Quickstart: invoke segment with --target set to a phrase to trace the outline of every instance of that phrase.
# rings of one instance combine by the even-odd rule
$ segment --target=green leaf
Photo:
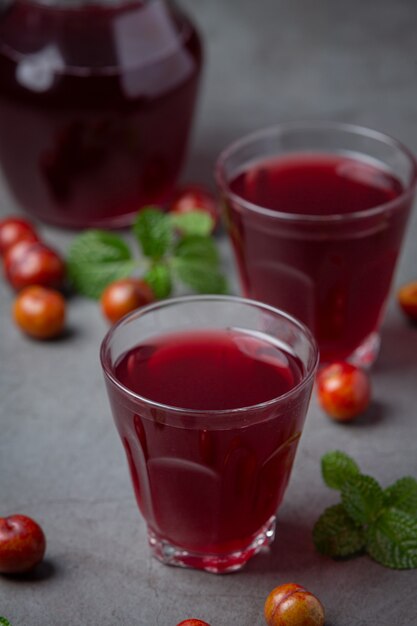
[[[116,280],[130,276],[136,264],[132,258],[130,249],[124,241],[118,235],[100,230],[88,230],[75,237],[69,250],[67,262],[69,276],[75,289],[82,294],[92,298],[98,299],[107,285]]]
[[[170,219],[162,210],[156,207],[144,207],[138,214],[133,226],[133,231],[141,246],[144,255],[153,259],[159,259],[167,253],[173,241],[173,234]]]
[[[398,509],[392,508],[384,511],[372,525],[368,530],[367,537],[367,551],[372,558],[383,565],[395,569],[404,569],[417,568],[417,520],[409,514]]]
[[[384,493],[385,499],[385,505],[388,507],[393,507],[417,517],[417,481],[411,477],[404,477],[387,488]]]
[[[218,251],[214,242],[210,237],[193,235],[195,236],[186,236],[179,241],[175,247],[173,254],[174,257],[192,263],[204,262],[209,263],[216,267],[219,265],[219,258]]]
[[[323,479],[327,486],[333,489],[340,490],[347,478],[360,473],[359,467],[353,459],[346,454],[340,451],[331,451],[323,456],[321,462],[321,468]]]
[[[381,511],[384,505],[384,499],[383,490],[375,479],[366,475],[358,474],[349,477],[344,483],[341,492],[342,502],[346,511],[356,523],[364,524],[373,522]]]
[[[313,531],[313,539],[316,549],[322,554],[334,557],[346,557],[351,556],[363,550],[365,546],[365,540],[362,528],[358,527],[345,511],[343,505],[339,504],[338,505],[327,508],[315,524]]]
[[[207,212],[199,210],[195,210],[187,213],[180,214],[176,213],[170,213],[169,215],[172,226],[185,235],[191,235],[206,236],[210,235],[213,230],[214,224],[214,220]]]
[[[0,617],[0,626],[11,626],[10,622],[5,618],[4,617]]]
[[[129,247],[121,237],[108,231],[91,229],[84,231],[73,240],[69,253],[69,257],[76,257],[72,260],[91,262],[104,262],[124,260],[130,260],[132,255]]]
[[[157,299],[163,299],[169,297],[172,291],[172,281],[169,268],[166,264],[160,263],[155,263],[145,275],[144,279],[151,287]]]
[[[212,262],[208,262],[204,260],[200,261],[192,261],[187,259],[177,258],[172,258],[172,265],[174,270],[181,281],[196,292],[202,294],[216,293],[221,294],[227,293],[227,282],[224,276],[218,268]]]

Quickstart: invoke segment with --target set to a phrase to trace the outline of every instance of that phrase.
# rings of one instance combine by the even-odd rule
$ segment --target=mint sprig
[[[134,258],[130,247],[120,235],[101,230],[87,230],[75,238],[70,248],[67,261],[69,276],[75,290],[86,296],[98,299],[106,287],[115,280],[125,278],[140,270],[142,276],[150,286],[158,299],[170,297],[177,280],[198,293],[224,293],[228,290],[226,280],[221,270],[219,254],[210,233],[212,228],[212,218],[201,211],[193,211],[185,215],[167,214],[157,207],[145,207],[138,213],[132,228],[134,238],[139,245],[141,253],[140,258]]]
[[[417,481],[411,477],[402,478],[384,490],[373,477],[361,473],[356,462],[343,452],[333,451],[323,456],[321,463],[322,476],[328,487],[341,491],[341,502],[325,510],[316,523],[313,530],[313,540],[318,552],[334,558],[347,557],[366,551],[374,560],[387,567],[398,569],[417,568]]]
[[[0,616],[0,626],[11,626],[10,622],[5,618]]]

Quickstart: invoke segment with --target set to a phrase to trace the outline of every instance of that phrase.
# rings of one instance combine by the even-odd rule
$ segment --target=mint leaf
[[[353,459],[346,454],[340,451],[333,451],[323,455],[321,462],[321,469],[324,482],[326,483],[328,487],[339,490],[342,489],[343,485],[347,478],[360,473],[359,467]]]
[[[199,210],[196,210],[181,214],[175,213],[170,213],[169,215],[172,226],[185,235],[191,235],[206,236],[211,234],[214,226],[214,219],[207,212]]]
[[[227,283],[225,278],[219,269],[212,262],[208,262],[204,260],[200,261],[195,261],[179,258],[172,258],[172,266],[178,277],[182,282],[191,288],[197,293],[204,294],[216,293],[221,294],[227,293]]]
[[[98,299],[107,285],[116,280],[130,276],[135,266],[135,262],[132,258],[130,249],[127,245],[118,235],[100,230],[88,230],[75,237],[69,250],[67,264],[69,277],[75,289],[83,295],[93,298]]]
[[[145,275],[144,280],[149,284],[157,299],[163,299],[169,297],[172,291],[172,282],[169,268],[166,264],[160,263],[155,263]]]
[[[173,254],[173,257],[193,263],[205,262],[211,264],[216,267],[219,265],[219,258],[218,251],[214,242],[210,237],[193,235],[195,236],[186,236],[179,241],[175,247]]]
[[[346,557],[354,555],[364,549],[365,545],[365,540],[362,528],[358,527],[345,511],[343,505],[339,504],[338,505],[327,508],[315,524],[313,531],[313,539],[316,549],[322,554],[334,557]]]
[[[226,280],[219,268],[219,258],[217,249],[215,244],[210,237],[206,237],[194,235],[185,237],[179,241],[175,247],[171,261],[174,270],[180,280],[195,291],[199,293],[227,293],[227,285]]]
[[[139,212],[133,226],[133,231],[141,246],[144,255],[153,259],[160,259],[169,249],[173,240],[173,236],[170,218],[157,207],[146,207]]]
[[[69,257],[77,257],[73,260],[103,262],[125,260],[131,259],[131,252],[129,247],[121,237],[113,233],[107,231],[95,229],[91,229],[83,232],[74,239],[70,248]]]
[[[413,518],[410,514],[400,510],[392,508],[384,511],[372,525],[368,530],[367,537],[367,551],[372,558],[383,565],[396,569],[404,569],[417,568],[417,520]]]
[[[10,622],[5,618],[4,617],[0,617],[0,626],[11,626]]]
[[[346,511],[354,521],[361,524],[372,523],[377,517],[384,505],[384,497],[383,490],[375,479],[370,476],[358,474],[349,477],[344,483],[341,492],[342,502]]]
[[[385,499],[385,505],[388,507],[393,507],[417,517],[417,481],[411,477],[404,477],[387,488],[384,493]]]

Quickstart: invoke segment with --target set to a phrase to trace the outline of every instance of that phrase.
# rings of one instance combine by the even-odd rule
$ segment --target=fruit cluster
[[[39,236],[35,228],[29,221],[18,218],[10,217],[0,222],[0,253],[3,257],[4,273],[8,282],[18,293],[13,305],[13,317],[18,326],[27,334],[38,339],[48,339],[58,336],[62,332],[65,321],[65,311],[66,307],[64,298],[60,291],[64,287],[66,276],[66,269],[65,264],[59,253],[40,240]]]
[[[9,217],[0,222],[0,254],[3,258],[4,274],[11,287],[18,292],[13,307],[13,316],[16,323],[22,331],[36,339],[50,339],[59,336],[64,328],[66,313],[66,303],[61,291],[67,288],[68,268],[59,253],[42,241],[34,225],[29,221],[21,218]],[[157,286],[152,290],[150,275],[149,280],[124,276],[118,280],[107,281],[104,289],[100,289],[102,314],[112,324],[129,312],[153,301],[158,297],[164,297],[164,293],[158,293]],[[206,219],[205,234],[210,235],[218,225],[219,220],[216,202],[211,193],[200,187],[193,185],[185,188],[178,192],[169,208],[170,215],[181,221],[198,214]],[[108,233],[109,240],[116,237]],[[97,235],[98,231],[88,231]]]

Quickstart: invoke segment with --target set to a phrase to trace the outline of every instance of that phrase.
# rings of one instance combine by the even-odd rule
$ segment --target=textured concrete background
[[[417,622],[417,573],[388,571],[365,557],[338,564],[315,554],[310,537],[312,524],[324,507],[334,502],[335,495],[323,486],[319,471],[320,454],[338,447],[354,455],[363,469],[387,484],[405,474],[417,474],[417,329],[406,324],[391,297],[383,330],[383,350],[372,375],[375,401],[366,418],[343,428],[325,419],[313,400],[286,500],[279,513],[278,538],[270,554],[257,557],[239,574],[223,577],[166,567],[148,557],[144,524],[136,509],[122,449],[111,419],[98,362],[98,348],[106,328],[95,303],[75,298],[69,303],[70,334],[65,340],[45,345],[24,339],[9,321],[10,291],[0,283],[0,515],[22,512],[38,519],[45,529],[48,540],[47,560],[36,576],[23,580],[0,578],[0,614],[8,617],[14,626],[97,626],[173,626],[186,617],[197,616],[215,626],[261,626],[264,597],[275,585],[290,581],[301,583],[319,595],[327,609],[327,626],[415,626]],[[304,118],[354,121],[389,132],[417,151],[417,52],[415,0],[344,1],[250,0],[182,0],[182,4],[197,18],[207,43],[207,66],[193,142],[185,178],[210,182],[214,159],[222,147],[245,132],[282,120]],[[395,283],[417,278],[417,214],[415,210]],[[64,251],[72,236],[45,226],[42,233]],[[6,214],[16,209],[4,186],[0,187],[0,214]],[[225,262],[234,275],[228,243],[222,242]]]

